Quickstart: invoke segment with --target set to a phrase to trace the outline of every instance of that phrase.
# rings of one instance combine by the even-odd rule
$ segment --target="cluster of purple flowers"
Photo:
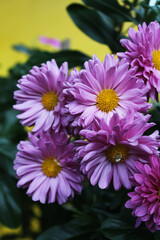
[[[84,63],[84,70],[73,69],[68,76],[68,66],[66,62],[59,68],[54,60],[44,63],[39,67],[33,67],[29,74],[21,78],[18,82],[18,89],[13,95],[17,102],[14,108],[23,112],[17,116],[21,120],[21,124],[25,126],[34,126],[32,132],[28,135],[29,140],[20,142],[14,165],[18,179],[18,187],[27,187],[27,193],[35,201],[39,200],[43,203],[52,203],[56,201],[61,204],[74,197],[74,192],[80,193],[82,189],[83,175],[87,175],[92,185],[97,185],[102,189],[107,189],[112,181],[115,191],[122,186],[128,189],[134,186],[134,192],[128,193],[131,198],[126,204],[126,208],[133,208],[133,215],[137,217],[137,227],[143,220],[150,231],[160,230],[160,162],[158,149],[160,145],[158,130],[149,135],[144,135],[145,131],[152,127],[155,123],[148,123],[150,116],[147,111],[153,106],[148,102],[149,97],[158,100],[158,92],[160,92],[160,25],[156,22],[151,22],[148,27],[145,23],[138,26],[137,32],[130,27],[129,34],[129,39],[122,39],[121,44],[126,48],[126,52],[117,54],[119,58],[115,59],[114,55],[107,54],[102,63],[96,56]],[[81,138],[73,143],[69,140],[77,134]]]

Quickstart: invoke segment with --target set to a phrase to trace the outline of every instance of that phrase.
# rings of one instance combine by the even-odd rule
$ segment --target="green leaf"
[[[155,240],[160,240],[160,231],[156,231],[154,234],[154,236]]]
[[[19,197],[18,190],[16,187],[15,182],[11,179],[13,178],[6,176],[8,175],[1,174],[0,177],[0,220],[4,225],[9,227],[10,228],[15,228],[19,226],[21,221],[21,214],[20,201]]]
[[[18,113],[19,112],[13,109],[7,109],[9,110],[5,111],[1,117],[2,118],[1,120],[0,133],[1,137],[6,138],[10,140],[14,143],[18,143],[21,139],[25,139],[27,136],[26,132],[25,132],[24,128],[19,122],[19,121],[16,117],[16,116]]]
[[[158,20],[159,22],[160,16],[160,6],[151,6],[153,7],[148,7],[148,10],[146,15],[144,21],[146,21],[147,25],[148,24],[153,21]]]
[[[13,44],[13,49],[19,52],[25,53],[27,54],[31,54],[35,51],[22,44],[15,44],[14,46]]]
[[[6,138],[0,138],[0,169],[4,171],[4,172],[9,174],[10,175],[14,176],[15,174],[14,170],[13,169],[13,161],[15,157],[17,151],[16,144],[14,144]]]
[[[62,225],[58,225],[52,228],[51,228],[38,237],[36,240],[76,240],[84,239],[88,239],[83,237],[87,237],[90,233],[94,232],[94,228],[93,230],[82,230],[81,228],[75,227],[71,224],[66,224]]]
[[[149,111],[149,114],[151,114],[151,118],[150,121],[153,122],[151,121],[158,123],[160,122],[160,103],[158,103],[154,101],[153,103],[152,101],[152,107]]]
[[[123,215],[118,215],[110,217],[104,221],[101,227],[101,229],[105,237],[109,238],[111,240],[136,240],[154,240],[154,238],[153,234],[149,232],[146,228],[142,226],[138,228],[135,228],[134,218],[132,216],[128,217],[127,210],[123,212]]]
[[[90,57],[85,54],[78,51],[72,50],[65,50],[57,52],[54,53],[42,51],[36,51],[29,59],[26,64],[32,65],[39,65],[39,67],[41,63],[44,63],[51,60],[51,59],[55,59],[57,63],[59,66],[64,62],[68,62],[70,68],[72,68],[76,66],[81,66],[85,63],[84,62],[90,59]]]
[[[113,200],[111,201],[110,205],[110,209],[112,210],[117,208],[125,204],[125,203],[128,199],[127,193],[129,192],[124,188],[123,190],[123,188],[117,191],[115,191]]]
[[[149,3],[150,1],[143,0],[139,5],[137,9],[135,6],[134,10],[136,14],[136,19],[141,25],[144,21],[145,23],[146,21],[147,25],[151,22],[157,20],[159,23],[160,21],[160,6],[158,2],[158,0],[155,6],[149,6]]]
[[[129,231],[133,231],[135,229],[134,226],[126,226],[125,222],[124,222],[119,219],[114,217],[109,217],[111,218],[106,219],[103,223],[101,227],[102,230],[105,236],[109,238],[114,240],[116,238],[114,237],[120,236],[118,237],[123,236]]]
[[[145,9],[141,6],[140,5],[138,9],[136,8],[134,8],[134,12],[136,13],[136,19],[139,24],[142,24],[144,21],[143,20],[145,13]]]
[[[0,117],[0,119],[2,115],[5,111],[7,109],[11,107],[12,107],[14,101],[13,98],[13,92],[16,88],[16,82],[13,81],[13,79],[7,78],[0,78],[0,87],[1,85],[0,90],[0,113],[1,111]]]
[[[10,70],[11,78],[13,75],[13,77],[18,79],[21,78],[22,75],[28,74],[29,70],[34,66],[38,66],[40,67],[42,63],[47,63],[45,62],[52,60],[50,59],[55,59],[59,67],[60,67],[63,62],[68,62],[69,68],[72,68],[78,66],[83,66],[84,62],[89,60],[90,58],[89,56],[79,51],[73,50],[66,50],[55,52],[50,52],[38,50],[34,50],[32,54],[30,56],[28,60],[25,64],[18,64],[13,68]]]
[[[90,9],[80,4],[72,4],[67,7],[67,10],[70,16],[74,22],[83,32],[96,41],[97,41],[103,44],[109,45],[109,46],[113,52],[119,51],[123,50],[117,39],[117,33],[114,29],[114,26],[112,20],[107,16],[102,13],[92,9]]]
[[[132,22],[137,23],[135,19],[132,17],[129,9],[127,9],[119,4],[117,0],[82,0],[85,4],[96,9],[101,11],[109,16],[113,19],[117,20],[117,22],[121,22],[128,21]]]
[[[95,40],[106,45],[108,37],[109,38],[111,42],[111,36],[113,35],[114,31],[112,22],[104,23],[99,15],[97,11],[89,9],[86,7],[80,4],[72,4],[67,7],[67,10],[70,16],[76,25],[84,32],[89,36]],[[108,29],[108,32],[105,31]]]

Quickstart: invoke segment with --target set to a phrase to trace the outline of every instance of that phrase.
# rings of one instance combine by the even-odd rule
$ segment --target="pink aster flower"
[[[31,71],[30,69],[30,74],[24,76],[19,80],[17,85],[20,90],[16,90],[14,93],[14,97],[17,101],[16,105],[14,105],[14,109],[22,111],[22,113],[17,116],[21,120],[21,124],[29,126],[35,125],[32,131],[34,132],[38,131],[42,129],[46,131],[51,128],[56,129],[54,130],[59,131],[60,127],[67,125],[67,119],[65,115],[65,109],[63,106],[63,84],[67,77],[68,73],[68,67],[67,63],[63,63],[59,69],[54,59],[51,61],[41,65],[41,67],[34,66]]]
[[[74,192],[80,193],[82,189],[82,176],[79,172],[78,168],[78,164],[74,157],[73,144],[69,142],[63,134],[59,135],[54,135],[53,139],[50,134],[41,134],[39,138],[29,133],[29,141],[21,141],[18,147],[18,152],[16,156],[14,163],[14,169],[16,170],[16,174],[19,179],[17,186],[27,188],[27,194],[32,197],[33,201],[38,201],[38,200],[42,203],[49,202],[47,203],[52,203],[57,200],[59,204],[65,203],[68,199],[72,199],[74,195]]]
[[[39,39],[39,41],[43,43],[44,44],[50,45],[54,47],[54,48],[61,49],[62,45],[62,43],[59,39],[55,38],[49,38],[44,36],[40,36]]]
[[[123,39],[120,41],[123,47],[125,47],[127,51],[124,53],[120,53],[116,54],[122,59],[126,59],[124,60],[129,63],[131,67],[137,67],[137,76],[138,76],[143,79],[144,83],[148,86],[149,90],[149,94],[148,95],[153,99],[159,100],[158,99],[158,92],[160,92],[160,27],[159,23],[155,21],[156,22],[152,22],[147,26],[145,22],[141,25],[138,25],[138,29],[137,33],[133,28],[130,28],[128,33],[129,39]]]
[[[84,64],[85,68],[79,72],[75,69],[72,71],[70,76],[66,83],[65,82],[66,87],[64,90],[65,95],[67,104],[65,105],[68,109],[70,114],[75,117],[75,121],[73,122],[73,126],[81,126],[85,127],[92,123],[95,118],[101,119],[103,118],[108,123],[113,114],[116,113],[121,117],[125,116],[127,109],[131,108],[136,111],[145,112],[152,106],[150,104],[146,103],[146,99],[145,95],[148,89],[145,85],[142,90],[143,82],[141,79],[137,79],[134,75],[136,69],[128,69],[129,64],[121,62],[112,55],[107,54],[103,62],[103,64],[94,54],[93,58]]]
[[[119,118],[118,114],[114,114],[110,120],[108,124],[103,120],[99,121],[95,123],[92,130],[86,129],[80,131],[80,135],[84,137],[84,140],[77,141],[78,146],[77,149],[78,154],[81,160],[81,168],[82,172],[88,176],[92,185],[98,184],[101,189],[108,188],[110,183],[113,177],[113,185],[116,191],[123,185],[125,188],[130,189],[132,184],[131,185],[130,177],[137,171],[135,167],[135,161],[146,163],[149,161],[149,156],[152,154],[158,154],[157,150],[160,145],[158,138],[158,131],[155,131],[152,135],[148,136],[143,136],[143,134],[146,130],[154,125],[153,123],[147,123],[150,116],[148,115],[144,116],[140,113],[135,116],[132,110],[129,110],[126,116],[122,119]]]
[[[145,222],[146,226],[151,232],[155,232],[156,230],[160,230],[160,159],[156,156],[152,156],[151,159],[151,165],[145,164],[138,162],[135,164],[138,171],[132,178],[132,180],[135,186],[134,192],[130,192],[128,195],[132,198],[125,203],[126,208],[132,208],[133,210],[132,215],[137,217],[136,227],[138,227],[139,226],[141,222]]]
[[[40,42],[44,44],[50,45],[55,48],[60,49],[69,49],[70,47],[70,40],[68,39],[66,39],[62,41],[58,40],[60,39],[54,38],[49,38],[44,36],[40,36],[39,39]]]

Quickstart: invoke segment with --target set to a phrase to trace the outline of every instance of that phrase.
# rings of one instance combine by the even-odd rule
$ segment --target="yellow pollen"
[[[119,98],[118,97],[117,92],[116,94],[115,90],[111,89],[105,89],[103,90],[99,93],[97,97],[97,101],[96,104],[98,108],[102,111],[107,113],[115,109],[118,105]]]
[[[45,109],[49,111],[54,110],[54,109],[58,102],[58,97],[56,93],[52,91],[53,92],[48,92],[44,94],[43,95],[41,101]]]
[[[118,145],[113,146],[115,145],[112,146],[108,149],[106,155],[107,153],[107,158],[113,163],[119,163],[125,161],[125,160],[128,156],[128,150],[126,146],[122,144],[116,144]]]
[[[152,56],[153,58],[152,63],[153,61],[154,67],[158,70],[160,70],[160,50],[156,50],[152,52]]]
[[[58,175],[62,168],[61,167],[59,164],[59,162],[55,159],[53,158],[55,157],[50,157],[48,158],[47,158],[43,161],[42,166],[42,170],[44,174],[48,177],[54,177],[54,178]]]
[[[160,188],[158,191],[158,195],[160,196]]]

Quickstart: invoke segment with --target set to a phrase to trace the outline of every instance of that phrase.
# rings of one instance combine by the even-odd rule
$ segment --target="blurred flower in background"
[[[44,36],[40,36],[39,39],[40,42],[47,45],[51,45],[53,48],[58,49],[69,49],[70,47],[70,40],[68,39],[61,41],[56,38],[48,38]]]

